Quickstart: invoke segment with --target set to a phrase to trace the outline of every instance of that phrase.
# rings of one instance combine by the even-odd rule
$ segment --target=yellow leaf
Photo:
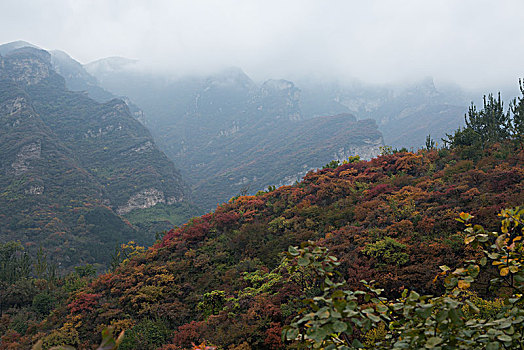
[[[458,287],[461,289],[466,289],[470,287],[470,283],[466,281],[462,280],[459,280],[458,283]]]
[[[476,237],[474,236],[466,236],[465,239],[465,244],[469,244],[474,241]]]
[[[500,274],[501,276],[505,276],[508,275],[509,271],[509,268],[507,267],[503,267],[505,268],[500,269]]]
[[[513,265],[514,266],[510,266],[509,268],[509,271],[513,273],[517,273],[519,271],[518,267]]]

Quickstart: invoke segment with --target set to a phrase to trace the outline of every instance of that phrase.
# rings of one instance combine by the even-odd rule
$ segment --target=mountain
[[[441,287],[434,279],[443,264],[454,268],[478,253],[464,246],[463,224],[456,220],[463,211],[469,213],[490,232],[501,228],[497,214],[503,208],[521,205],[524,200],[524,150],[514,142],[503,142],[482,150],[477,147],[399,152],[380,156],[369,161],[357,161],[308,173],[301,182],[252,196],[242,196],[220,206],[216,210],[168,232],[160,242],[143,254],[138,254],[115,271],[101,276],[52,313],[45,324],[44,345],[79,345],[84,348],[91,348],[100,342],[99,332],[103,325],[113,325],[116,332],[126,330],[120,349],[188,349],[201,342],[229,349],[282,349],[281,331],[304,305],[299,301],[321,295],[321,283],[307,266],[313,261],[320,268],[325,267],[311,254],[295,265],[284,262],[280,253],[307,240],[328,248],[331,254],[339,258],[337,270],[352,288],[361,288],[360,280],[375,280],[385,296],[400,296],[404,287],[423,295],[437,292]],[[26,331],[25,342],[29,342],[39,330],[35,327]],[[467,293],[486,293],[486,285],[482,283]]]
[[[149,132],[135,119],[124,101],[115,98],[101,104],[90,98],[86,92],[69,91],[66,87],[66,81],[93,81],[81,67],[60,53],[51,53],[29,46],[16,45],[0,46],[0,124],[0,214],[3,224],[0,230],[1,241],[19,240],[33,251],[40,246],[44,247],[53,261],[67,267],[81,263],[109,264],[114,247],[119,243],[134,239],[144,243],[152,243],[155,229],[163,229],[182,222],[192,215],[194,209],[188,204],[184,182],[172,163],[156,146]],[[57,70],[57,56],[62,60],[61,68]],[[64,79],[57,71],[69,77]],[[92,91],[102,91],[95,87]]]
[[[355,115],[359,118],[370,118],[376,121],[387,145],[397,148],[405,147],[417,149],[423,146],[427,135],[431,134],[432,138],[439,142],[446,134],[451,132],[464,123],[464,115],[470,100],[466,93],[458,88],[448,87],[437,89],[432,78],[427,78],[416,83],[403,86],[375,86],[356,82],[351,84],[335,83],[301,82],[305,97],[305,101],[314,101],[309,109],[314,115],[318,115],[319,109],[314,107],[319,105],[318,96],[322,96],[324,101],[331,101],[331,107],[347,107],[347,112]],[[325,107],[325,102],[320,105]]]
[[[261,84],[254,83],[240,68],[230,68],[209,76],[193,76],[176,79],[146,75],[130,68],[132,62],[112,59],[106,62],[102,60],[86,65],[86,69],[98,78],[101,86],[117,94],[128,96],[144,110],[147,124],[162,150],[178,165],[191,187],[195,202],[203,208],[212,209],[219,203],[241,193],[254,193],[269,186],[289,184],[301,179],[309,170],[319,168],[334,159],[343,159],[356,154],[366,158],[377,155],[383,142],[381,134],[372,120],[358,120],[343,107],[324,109],[328,113],[314,117],[304,111],[301,90],[292,82],[284,80],[269,80]]]

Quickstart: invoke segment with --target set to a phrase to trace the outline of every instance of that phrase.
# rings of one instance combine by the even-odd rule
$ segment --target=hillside
[[[390,295],[397,295],[406,286],[423,294],[437,291],[440,287],[432,282],[441,265],[458,266],[471,252],[465,251],[461,223],[455,220],[461,212],[469,212],[489,230],[497,229],[497,213],[502,208],[515,206],[524,203],[524,149],[507,142],[482,149],[460,147],[456,149],[424,150],[414,153],[396,153],[383,155],[368,161],[358,161],[309,173],[300,183],[256,195],[239,197],[178,229],[169,231],[160,242],[146,252],[123,264],[114,272],[100,276],[88,288],[76,293],[68,305],[56,310],[48,320],[28,333],[55,329],[46,339],[75,339],[75,345],[85,349],[99,342],[99,330],[105,325],[114,325],[117,330],[128,329],[120,349],[153,349],[170,342],[163,349],[188,348],[191,342],[205,341],[229,349],[277,349],[282,347],[280,335],[282,326],[288,323],[300,307],[296,299],[316,295],[319,287],[305,269],[292,273],[281,261],[280,253],[291,246],[311,239],[329,248],[340,260],[339,272],[355,288],[362,279],[375,281]]]
[[[18,240],[34,251],[42,244],[54,262],[66,267],[82,263],[108,264],[114,247],[119,243],[134,239],[144,243],[153,241],[154,230],[177,224],[191,216],[192,209],[185,203],[186,197],[185,186],[179,173],[168,158],[158,150],[150,134],[132,115],[124,101],[113,99],[102,104],[92,100],[86,93],[67,91],[64,78],[55,71],[52,56],[46,51],[30,47],[17,48],[3,46],[0,58],[0,122],[3,126],[0,131],[0,213],[3,224],[0,230],[1,241]],[[141,209],[153,207],[158,204],[174,218],[179,211],[179,221],[166,220],[151,212],[148,221],[136,222],[135,217]],[[131,223],[121,216],[126,215]]]
[[[306,110],[300,89],[291,82],[284,80],[269,80],[261,84],[256,83],[239,68],[231,68],[209,76],[195,76],[177,79],[159,76],[149,76],[127,68],[134,63],[126,60],[106,59],[86,65],[86,69],[97,77],[103,87],[117,94],[128,96],[144,110],[146,122],[162,149],[180,168],[191,187],[195,202],[207,210],[213,210],[217,205],[240,193],[253,193],[273,185],[286,185],[302,178],[307,171],[321,167],[336,157],[340,159],[357,154],[364,158],[371,158],[379,153],[379,147],[383,145],[382,135],[372,120],[358,120],[347,112],[348,108],[327,99],[323,106],[315,105],[320,114],[314,116]]]

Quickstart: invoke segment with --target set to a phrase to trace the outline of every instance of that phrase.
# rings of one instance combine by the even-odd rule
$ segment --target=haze
[[[524,54],[524,1],[420,1],[311,1],[299,0],[277,1],[257,1],[235,0],[207,1],[69,0],[3,0],[0,4],[0,43],[24,40],[46,49],[61,49],[83,63],[110,56],[121,56],[140,60],[144,66],[156,71],[183,74],[189,72],[209,72],[227,66],[239,66],[255,79],[280,78],[296,79],[305,77],[346,80],[355,78],[369,83],[393,83],[411,81],[431,75],[439,82],[452,82],[471,89],[503,89],[507,86],[515,86],[518,78],[524,76],[522,61]]]

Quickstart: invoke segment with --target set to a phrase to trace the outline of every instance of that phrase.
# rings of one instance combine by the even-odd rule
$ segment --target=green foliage
[[[330,168],[328,169],[333,169],[337,168],[340,164],[339,160],[332,160],[332,161],[328,163],[324,166],[323,165],[323,169]]]
[[[409,262],[409,255],[405,251],[407,246],[389,237],[385,237],[385,238],[374,243],[367,244],[363,249],[363,253],[368,256],[375,258],[380,264],[385,265],[397,264],[398,265],[403,265]]]
[[[208,293],[205,293],[202,301],[197,304],[197,308],[202,312],[205,317],[218,314],[222,309],[225,303],[226,299],[226,292],[218,290],[215,290]]]
[[[428,134],[426,138],[425,146],[427,150],[431,150],[435,148],[435,141],[432,139],[430,134]]]
[[[447,134],[447,139],[442,140],[451,147],[469,147],[471,152],[475,153],[473,147],[482,148],[494,143],[510,139],[514,139],[521,142],[524,130],[523,123],[523,98],[516,98],[511,102],[507,111],[505,112],[499,91],[497,98],[490,94],[488,96],[484,95],[483,102],[483,109],[477,110],[476,106],[472,103],[465,117],[465,127],[457,130],[452,134]],[[524,97],[523,81],[519,80],[521,91]]]
[[[29,277],[31,270],[31,262],[30,257],[19,242],[10,241],[5,243],[0,243],[0,282],[13,283],[23,278]]]
[[[33,309],[40,314],[44,316],[48,315],[50,312],[55,306],[57,301],[55,296],[51,294],[48,292],[43,292],[34,296],[32,303]]]
[[[380,146],[380,154],[383,155],[390,155],[394,153],[393,151],[393,147],[386,145],[382,146]]]
[[[144,319],[130,329],[126,331],[119,347],[117,348],[120,350],[132,350],[136,349],[151,350],[157,349],[162,344],[171,336],[171,332],[167,326],[165,320],[159,319],[151,320],[153,319]]]
[[[510,107],[511,113],[513,114],[512,127],[512,133],[516,141],[520,143],[521,148],[523,148],[524,134],[524,82],[519,79],[519,85],[521,93],[520,97],[516,98],[511,102]]]
[[[20,243],[11,241],[12,242],[0,243],[0,315],[2,315],[4,308],[26,302],[29,297],[28,293],[33,289],[29,279],[31,271],[31,259]]]
[[[521,347],[524,333],[524,245],[524,209],[517,208],[501,210],[501,232],[486,231],[482,226],[470,224],[472,216],[462,212],[458,221],[465,223],[465,243],[481,250],[482,258],[467,261],[463,267],[453,270],[446,266],[441,266],[446,292],[438,296],[423,296],[412,290],[404,289],[401,298],[390,299],[381,295],[383,291],[372,284],[363,283],[366,289],[362,291],[352,291],[345,280],[334,282],[332,272],[338,264],[336,258],[330,256],[326,250],[312,243],[304,245],[300,248],[290,247],[285,258],[299,266],[310,266],[316,269],[317,273],[325,278],[323,285],[323,294],[304,301],[307,306],[282,333],[283,339],[315,348],[334,349],[372,348],[377,349],[405,348],[465,349],[476,348],[497,349]],[[498,270],[497,276],[489,282],[500,294],[497,300],[486,301],[467,290],[478,277],[481,270],[488,269],[494,265]]]

